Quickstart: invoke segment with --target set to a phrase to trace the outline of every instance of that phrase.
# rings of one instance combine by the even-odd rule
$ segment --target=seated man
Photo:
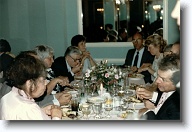
[[[139,32],[137,32],[137,33],[133,35],[133,42],[132,40],[134,48],[135,49],[132,49],[128,50],[126,57],[125,62],[123,66],[123,67],[127,66],[131,66],[131,68],[135,73],[139,67],[140,69],[140,65],[141,67],[143,63],[150,63],[152,64],[154,59],[154,55],[153,57],[148,50],[144,47],[143,42],[142,34]],[[149,83],[153,82],[151,80],[151,74],[147,71],[141,72],[145,77],[144,76],[145,83]]]
[[[180,61],[178,56],[174,54],[173,55],[169,55],[163,58],[159,64],[158,75],[158,76],[155,82],[157,85],[160,94],[157,95],[161,97],[158,101],[156,106],[148,100],[145,101],[145,104],[146,108],[140,109],[139,113],[142,115],[145,114],[147,115],[147,119],[150,120],[179,120],[180,118],[180,95],[176,88],[174,80],[174,76],[176,72],[180,71]],[[141,92],[139,87],[136,92],[139,97],[142,97],[143,92]]]
[[[66,51],[64,55],[64,56],[56,58],[54,61],[54,62],[51,67],[54,72],[56,77],[61,76],[69,77],[68,78],[70,83],[71,82],[74,80],[74,76],[77,75],[79,75],[79,71],[80,72],[82,67],[81,60],[82,53],[77,47],[73,46],[69,46]]]
[[[117,42],[127,42],[127,36],[128,38],[127,30],[124,28],[120,29],[118,31],[118,38]]]

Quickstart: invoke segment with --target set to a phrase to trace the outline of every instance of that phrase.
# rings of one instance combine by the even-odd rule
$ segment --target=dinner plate
[[[73,95],[74,94],[78,94],[78,92],[76,91],[69,91],[67,92]]]
[[[145,107],[144,103],[130,103],[129,106],[129,108],[134,109],[138,109],[145,108]]]
[[[69,108],[71,106],[67,105],[66,105],[59,106],[62,108],[60,109],[65,108]]]
[[[133,74],[135,75],[128,77],[131,78],[135,78],[140,79],[144,78],[144,75],[137,73],[138,74]]]
[[[91,103],[104,102],[104,99],[100,97],[90,97],[92,98],[88,98],[87,101],[87,102]]]

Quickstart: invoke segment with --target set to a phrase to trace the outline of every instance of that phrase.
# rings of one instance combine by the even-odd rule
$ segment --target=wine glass
[[[113,108],[113,102],[112,98],[107,98],[104,104],[104,108],[107,113],[106,118],[110,118],[111,116],[110,117],[110,112]]]
[[[121,109],[122,111],[126,111],[129,105],[128,101],[126,99],[122,99],[121,105]]]
[[[95,114],[96,114],[94,118],[97,119],[101,119],[102,117],[100,115],[102,108],[102,103],[101,102],[97,102],[93,104],[93,109]]]
[[[123,97],[124,97],[126,92],[125,91],[123,88],[124,87],[120,87],[119,91],[118,92],[118,96],[120,97],[120,101],[122,101]]]
[[[91,105],[87,104],[82,104],[81,110],[84,116],[84,119],[88,120],[89,119],[88,116],[91,112]]]

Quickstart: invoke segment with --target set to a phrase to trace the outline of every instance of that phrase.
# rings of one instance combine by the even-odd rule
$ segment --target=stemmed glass
[[[94,118],[97,119],[101,119],[102,117],[100,115],[102,108],[102,102],[97,102],[93,104],[93,109],[95,114],[96,114]]]
[[[89,119],[88,116],[91,112],[91,105],[87,104],[82,104],[82,106],[81,110],[84,116],[84,119],[88,120]]]
[[[111,116],[110,117],[110,112],[113,108],[113,102],[112,98],[107,98],[104,104],[104,108],[106,112],[107,110],[107,113],[106,118],[110,118]]]

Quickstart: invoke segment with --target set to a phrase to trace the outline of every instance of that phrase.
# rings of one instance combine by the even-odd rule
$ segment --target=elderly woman
[[[39,59],[44,62],[45,65],[47,69],[47,77],[46,77],[49,82],[47,85],[48,90],[48,94],[53,93],[59,92],[63,90],[61,88],[64,86],[69,85],[69,81],[67,77],[61,76],[55,77],[54,73],[51,68],[52,65],[54,61],[53,58],[54,52],[52,48],[48,46],[44,45],[39,45],[35,47],[35,52],[36,52]]]
[[[81,64],[83,65],[82,72],[83,73],[85,73],[88,69],[92,69],[90,68],[97,65],[96,64],[89,51],[87,51],[86,46],[86,38],[82,35],[75,35],[71,40],[71,45],[79,48],[79,49],[82,53],[83,54],[82,57]]]
[[[60,76],[56,77],[52,69],[51,68],[53,62],[54,62],[53,58],[54,52],[52,48],[48,46],[44,45],[39,45],[35,47],[35,51],[37,54],[38,59],[40,59],[44,64],[47,69],[47,74],[46,78],[48,82],[47,85],[47,95],[52,94],[54,94],[53,95],[55,99],[53,100],[54,104],[59,105],[65,105],[69,103],[72,97],[71,94],[65,92],[61,92],[65,89],[62,87],[69,85],[69,82],[68,77]]]
[[[157,34],[153,34],[155,35],[152,35],[148,37],[147,38],[145,42],[145,44],[148,48],[148,50],[151,54],[155,56],[154,60],[152,65],[147,63],[144,63],[138,70],[138,72],[147,71],[152,75],[151,77],[153,81],[154,81],[154,80],[157,76],[158,64],[161,60],[163,57],[163,51],[165,47],[167,44],[165,40],[159,35]]]
[[[61,119],[62,115],[62,113],[60,107],[54,105],[41,108],[36,104],[33,98],[37,98],[41,96],[44,92],[46,88],[46,69],[43,63],[39,60],[29,55],[21,56],[23,55],[18,55],[15,59],[14,63],[11,66],[7,73],[7,76],[9,80],[10,85],[13,86],[11,91],[7,94],[5,95],[1,98],[0,107],[0,119],[3,120],[44,120],[57,119]]]

